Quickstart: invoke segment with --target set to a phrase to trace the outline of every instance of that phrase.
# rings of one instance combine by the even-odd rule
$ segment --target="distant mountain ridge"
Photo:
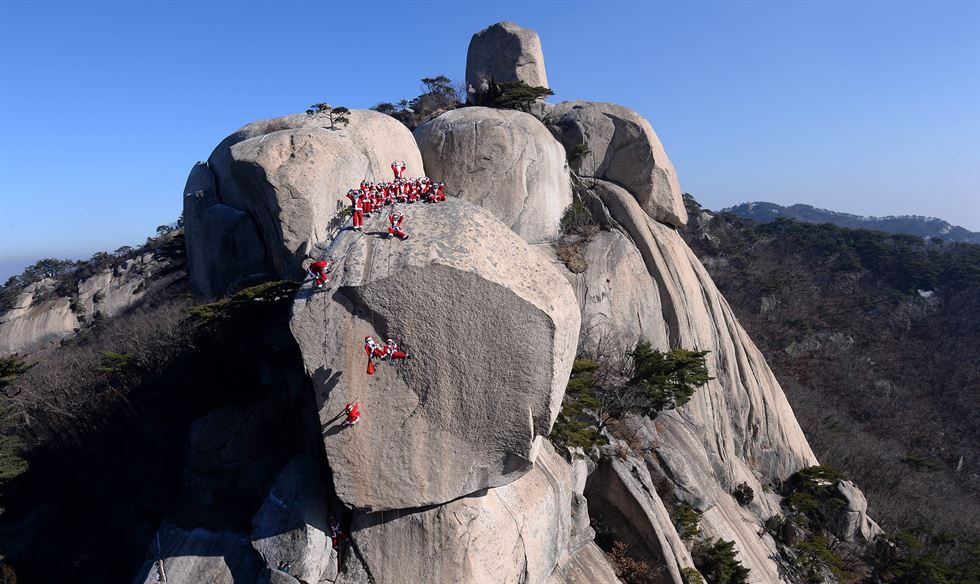
[[[749,202],[730,207],[722,210],[738,216],[762,222],[768,222],[780,218],[789,218],[811,223],[830,223],[841,227],[865,229],[913,235],[921,237],[938,237],[947,241],[980,244],[980,233],[970,231],[941,219],[930,217],[905,215],[901,216],[869,217],[832,211],[803,204],[784,206],[768,202]]]

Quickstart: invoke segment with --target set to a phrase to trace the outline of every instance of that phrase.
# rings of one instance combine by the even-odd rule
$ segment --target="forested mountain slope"
[[[685,196],[691,220],[682,232],[775,372],[815,452],[822,462],[842,469],[862,487],[869,500],[869,510],[889,533],[907,529],[939,553],[958,560],[967,556],[965,541],[976,540],[980,516],[980,335],[980,246],[779,219],[768,224],[702,209],[692,197]]]

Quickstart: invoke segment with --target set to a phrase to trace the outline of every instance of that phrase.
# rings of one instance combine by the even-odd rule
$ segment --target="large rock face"
[[[523,28],[511,22],[502,22],[493,25],[475,34],[471,39],[467,54],[466,75],[467,91],[471,101],[475,94],[488,90],[490,82],[522,81],[531,86],[549,87],[546,74],[540,38],[535,31]]]
[[[704,269],[676,231],[649,216],[629,190],[599,179],[590,195],[598,197],[616,229],[631,241],[623,258],[639,253],[644,269],[629,276],[622,272],[615,286],[626,291],[649,290],[647,322],[659,322],[653,329],[639,330],[636,310],[638,294],[619,294],[620,302],[609,302],[602,294],[584,295],[583,322],[593,323],[583,329],[583,347],[595,346],[588,333],[597,331],[608,338],[647,340],[657,349],[692,348],[709,351],[705,362],[714,379],[696,392],[690,403],[678,410],[662,413],[653,421],[633,420],[634,440],[644,446],[644,465],[672,490],[672,496],[704,512],[700,526],[706,535],[735,541],[742,562],[764,581],[780,581],[776,547],[771,537],[758,537],[765,519],[779,512],[779,497],[764,495],[763,485],[777,483],[796,471],[817,462],[776,379]],[[637,509],[651,504],[641,490],[630,488],[623,472],[606,473],[605,478],[593,479],[610,504],[589,497],[591,512],[607,513],[618,508],[618,517],[641,517],[623,505],[632,496]],[[645,511],[645,527],[634,524],[622,537],[635,537],[660,550],[664,569],[684,567],[686,554],[674,545],[662,545],[677,535],[667,519]],[[584,275],[566,275],[578,287],[587,282],[603,283],[601,273],[616,265],[594,260]],[[758,495],[751,506],[743,509],[729,493],[743,481]],[[618,239],[600,234],[589,245],[606,246]],[[617,482],[622,484],[617,495],[611,491]],[[651,550],[650,560],[658,562]]]
[[[345,231],[334,248],[344,255],[334,269],[331,291],[311,295],[308,287],[298,294],[291,325],[315,385],[327,451],[337,495],[350,506],[375,510],[409,508],[442,503],[484,488],[507,484],[529,471],[537,453],[537,436],[547,435],[556,416],[574,355],[581,320],[570,286],[544,256],[539,254],[487,212],[455,198],[444,203],[403,207],[411,237],[406,241],[378,239],[369,233],[378,226],[369,224],[364,235]],[[363,339],[370,334],[377,339],[395,338],[414,358],[398,365],[379,364],[377,375],[367,376]],[[358,396],[364,416],[355,428],[340,427],[343,405]]]
[[[549,110],[544,122],[566,148],[574,171],[581,176],[594,176],[620,185],[632,194],[646,213],[656,220],[678,227],[687,223],[687,216],[676,172],[655,132],[649,123],[633,110],[615,104],[581,101],[560,103]],[[575,148],[584,143],[591,152],[584,155],[576,155]]]
[[[546,443],[531,472],[510,484],[485,491],[425,510],[360,514],[353,521],[352,532],[362,563],[376,584],[412,582],[497,583],[503,584],[543,583],[568,552],[570,529],[569,518],[573,492],[569,465]],[[339,582],[351,583],[363,580],[343,577]]]
[[[558,237],[559,223],[565,209],[571,202],[571,188],[563,149],[538,120],[523,112],[476,107],[471,107],[448,112],[418,127],[414,132],[428,173],[446,182],[448,193],[486,208],[525,239],[533,243],[553,240]]]
[[[192,286],[199,297],[214,298],[250,281],[265,277],[292,279],[302,276],[301,261],[328,238],[327,226],[346,201],[345,193],[363,180],[380,181],[391,177],[390,163],[394,160],[406,161],[408,177],[425,174],[417,147],[410,131],[390,116],[367,110],[352,110],[349,126],[330,129],[327,119],[298,114],[249,124],[225,139],[212,153],[207,165],[211,178],[198,165],[192,172],[185,195],[185,215],[195,217],[187,223],[187,243],[190,257]],[[223,265],[230,258],[232,266]],[[212,197],[210,179],[214,184]]]

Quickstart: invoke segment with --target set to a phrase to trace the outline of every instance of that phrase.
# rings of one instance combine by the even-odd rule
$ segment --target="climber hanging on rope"
[[[404,240],[408,238],[408,234],[401,226],[404,221],[404,214],[393,212],[389,214],[388,220],[389,222],[388,237],[397,236],[399,239]]]
[[[345,536],[345,535],[341,528],[340,524],[334,516],[329,516],[329,529],[333,548],[338,550]]]
[[[386,356],[385,348],[378,344],[371,336],[367,336],[365,339],[364,349],[368,357],[367,374],[372,376],[375,372],[374,358],[384,359]]]
[[[358,423],[361,416],[359,409],[359,401],[354,401],[346,404],[344,410],[347,415],[345,420],[342,424],[343,427],[350,427]]]
[[[391,165],[394,175],[394,179],[401,179],[406,169],[406,164],[402,161],[394,161]]]
[[[410,359],[412,355],[398,350],[398,345],[394,340],[389,338],[386,342],[384,349],[384,359]]]
[[[329,264],[327,260],[321,259],[322,260],[315,261],[311,263],[308,269],[308,272],[314,279],[316,289],[322,289],[328,280],[327,271],[326,271]]]

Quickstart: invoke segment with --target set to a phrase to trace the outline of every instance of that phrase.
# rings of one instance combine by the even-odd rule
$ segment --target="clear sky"
[[[637,110],[651,121],[678,171],[683,189],[714,210],[744,201],[801,202],[840,211],[871,215],[914,214],[937,216],[972,230],[980,230],[980,12],[977,1],[725,2],[341,2],[235,2],[229,1],[65,2],[0,0],[0,278],[42,256],[79,257],[143,241],[157,226],[177,219],[186,173],[224,137],[249,121],[303,111],[318,100],[356,108],[418,95],[420,77],[442,74],[461,81],[470,35],[496,21],[511,20],[540,32],[554,101],[576,99],[617,102]]]

